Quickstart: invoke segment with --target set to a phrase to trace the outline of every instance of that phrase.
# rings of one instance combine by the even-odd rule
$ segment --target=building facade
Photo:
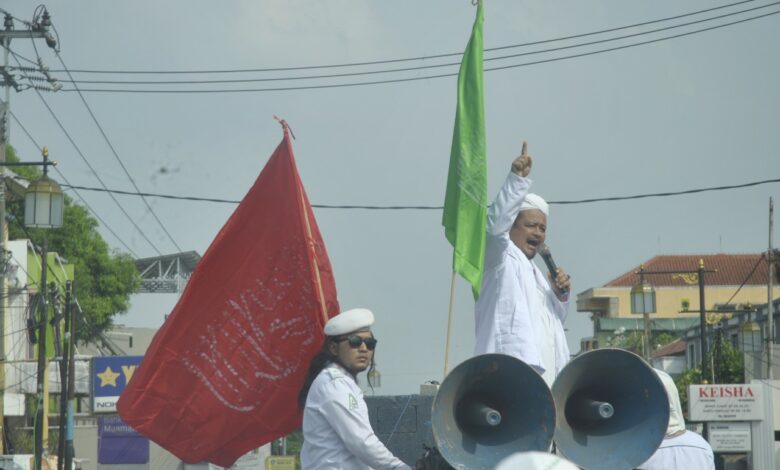
[[[766,304],[767,299],[768,265],[765,253],[750,254],[680,255],[659,255],[631,269],[608,282],[604,286],[587,289],[577,295],[577,312],[590,313],[593,326],[593,336],[583,341],[583,351],[612,345],[621,335],[644,334],[643,316],[631,312],[631,288],[640,283],[640,268],[643,272],[642,278],[655,288],[656,312],[650,314],[652,334],[666,332],[676,336],[683,336],[685,332],[699,324],[701,291],[697,272],[701,262],[705,271],[703,280],[706,318],[708,324],[718,324],[724,316],[729,317],[737,306]],[[774,298],[780,297],[780,289],[776,289]]]

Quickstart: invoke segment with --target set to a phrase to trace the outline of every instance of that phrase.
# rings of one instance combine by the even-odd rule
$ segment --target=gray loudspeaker
[[[519,359],[504,354],[485,354],[470,359],[462,363],[449,373],[443,382],[434,400],[432,414],[432,430],[438,450],[447,462],[457,469],[482,470],[493,469],[499,461],[512,453],[526,451],[547,451],[551,446],[555,422],[555,408],[550,390],[539,374]]]
[[[663,440],[669,421],[669,402],[664,386],[653,370],[642,358],[628,351],[617,349],[601,349],[588,352],[574,359],[560,372],[552,388],[557,414],[556,428],[554,439],[559,453],[586,470],[627,470],[632,469],[644,462],[652,455]]]

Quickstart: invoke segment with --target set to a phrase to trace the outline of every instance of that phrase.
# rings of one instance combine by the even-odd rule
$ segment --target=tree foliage
[[[74,266],[75,275],[74,284],[74,295],[84,312],[85,322],[80,324],[78,330],[79,340],[90,340],[110,327],[114,316],[127,311],[129,307],[129,296],[138,290],[140,283],[140,276],[130,255],[110,249],[97,230],[98,223],[85,208],[76,203],[66,194],[62,228],[48,230],[24,228],[24,200],[8,200],[7,210],[12,216],[9,226],[9,239],[29,238],[35,245],[41,246],[45,235],[48,240],[49,250],[56,252]],[[16,167],[13,171],[32,181],[40,176],[40,171],[30,167]],[[19,161],[12,147],[7,145],[6,156],[7,162]]]
[[[623,330],[617,330],[614,335],[609,338],[607,346],[627,350],[644,357],[644,331],[633,331],[627,332]],[[651,339],[650,343],[653,350],[656,350],[678,339],[678,337],[668,332],[661,332],[653,331],[651,334]]]

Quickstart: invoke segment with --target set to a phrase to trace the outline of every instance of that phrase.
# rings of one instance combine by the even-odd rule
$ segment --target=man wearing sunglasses
[[[367,407],[361,390],[357,383],[357,374],[374,367],[374,352],[377,342],[370,329],[374,322],[374,314],[368,309],[353,309],[341,313],[328,321],[324,327],[325,341],[322,349],[312,360],[308,374],[299,395],[299,404],[303,409],[303,432],[304,442],[301,454],[302,470],[410,470],[409,466],[393,455],[379,440],[370,425]]]
[[[517,357],[535,369],[550,387],[559,372],[570,359],[563,326],[567,313],[568,293],[570,289],[570,278],[560,268],[547,279],[532,260],[544,245],[549,212],[547,203],[537,195],[529,193],[531,182],[529,178],[532,162],[524,142],[521,155],[513,161],[509,175],[488,212],[486,249],[481,292],[475,306],[475,323],[476,331],[475,354],[502,353]]]

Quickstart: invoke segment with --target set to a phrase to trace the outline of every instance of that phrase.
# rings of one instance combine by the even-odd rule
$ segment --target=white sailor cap
[[[514,470],[518,469],[529,470],[578,470],[578,467],[567,460],[552,454],[535,451],[529,452],[521,452],[510,455],[504,459],[496,466],[496,470]]]
[[[363,308],[356,308],[342,312],[328,320],[324,328],[324,334],[328,336],[338,336],[368,328],[374,324],[374,315],[370,310]]]

